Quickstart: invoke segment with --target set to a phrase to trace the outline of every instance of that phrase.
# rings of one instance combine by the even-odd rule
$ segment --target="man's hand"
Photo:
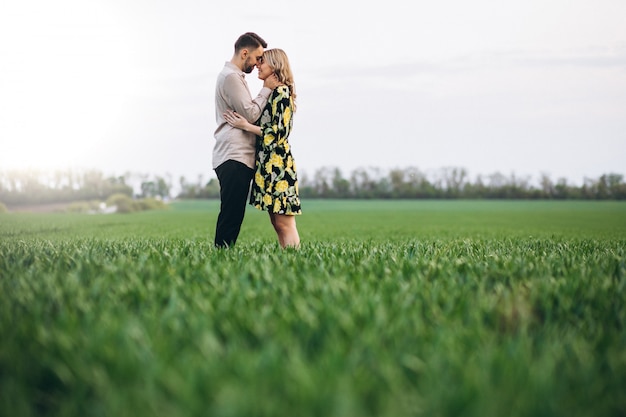
[[[272,74],[264,80],[264,82],[263,86],[269,88],[273,90],[281,84],[275,74]]]

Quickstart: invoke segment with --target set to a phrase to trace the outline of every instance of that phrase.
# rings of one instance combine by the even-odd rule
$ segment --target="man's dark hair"
[[[267,44],[258,34],[251,32],[247,32],[240,36],[235,43],[234,48],[235,46],[235,53],[245,48],[251,48],[255,49],[261,46],[266,49]]]

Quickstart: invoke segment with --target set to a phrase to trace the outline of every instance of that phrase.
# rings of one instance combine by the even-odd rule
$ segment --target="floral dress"
[[[292,126],[293,101],[288,86],[278,86],[272,93],[260,118],[261,136],[256,137],[256,167],[250,195],[250,204],[261,210],[265,210],[272,213],[292,215],[301,214],[301,208],[295,162],[292,156],[288,139]]]

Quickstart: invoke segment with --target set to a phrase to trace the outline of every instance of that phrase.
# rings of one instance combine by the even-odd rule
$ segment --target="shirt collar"
[[[245,76],[245,73],[238,67],[229,61],[226,61],[225,65],[229,68],[235,72],[236,72],[241,75]]]

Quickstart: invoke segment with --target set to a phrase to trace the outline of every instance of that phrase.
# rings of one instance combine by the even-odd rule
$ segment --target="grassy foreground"
[[[297,223],[304,243],[299,251],[279,251],[266,214],[250,209],[237,247],[224,251],[210,247],[218,205],[214,202],[178,202],[168,211],[122,215],[18,214],[0,215],[0,416],[624,416],[626,410],[626,204],[613,202],[363,201],[309,201]]]

